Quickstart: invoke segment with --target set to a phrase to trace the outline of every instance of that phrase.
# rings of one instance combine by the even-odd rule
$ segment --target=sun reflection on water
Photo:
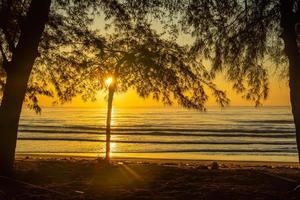
[[[113,106],[112,110],[111,121],[111,126],[117,125],[116,124],[115,118],[116,110]]]
[[[113,155],[113,152],[116,151],[117,147],[117,143],[110,143],[110,157],[114,156]]]

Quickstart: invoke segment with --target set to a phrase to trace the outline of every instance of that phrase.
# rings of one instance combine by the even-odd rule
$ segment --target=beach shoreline
[[[290,166],[294,168],[300,168],[300,164],[297,162],[275,161],[268,161],[234,160],[227,160],[205,159],[183,159],[177,158],[179,159],[169,158],[153,158],[147,157],[143,158],[137,157],[129,157],[124,156],[120,157],[113,157],[110,159],[114,162],[123,161],[136,163],[140,162],[163,163],[182,163],[205,164],[209,164],[215,162],[234,165],[245,166],[254,166],[252,167],[267,166],[271,167],[274,166]],[[24,154],[16,154],[16,161],[29,160],[78,160],[78,161],[82,160],[86,160],[90,161],[99,160],[103,159],[105,157],[86,156],[80,155],[74,156],[76,155],[61,154],[63,155],[53,154],[26,153]]]
[[[102,159],[98,159],[94,157],[78,157],[35,155],[17,155],[15,165],[15,178],[11,181],[4,180],[0,178],[0,191],[4,191],[18,200],[29,199],[88,199],[92,200],[101,199],[208,199],[212,200],[217,199],[238,199],[242,200],[251,199],[300,199],[300,192],[293,189],[300,183],[300,172],[298,163],[280,162],[232,161],[156,159],[122,158],[112,158],[111,165],[107,166]],[[11,191],[7,185],[11,186]]]

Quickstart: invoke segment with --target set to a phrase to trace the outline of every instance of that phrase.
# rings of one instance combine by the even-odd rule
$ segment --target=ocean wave
[[[294,134],[290,134],[290,132],[286,132],[285,134],[271,134],[272,132],[270,134],[252,133],[251,132],[247,133],[225,133],[221,132],[215,133],[188,133],[172,132],[174,133],[166,132],[135,132],[137,131],[131,132],[116,132],[112,131],[111,135],[140,135],[161,136],[188,136],[209,137],[253,137],[274,138],[294,138],[295,136]],[[24,133],[38,133],[65,134],[85,134],[98,135],[102,135],[106,133],[104,132],[99,132],[79,131],[71,131],[73,130],[68,131],[64,130],[65,131],[53,130],[19,130],[19,132]]]
[[[148,141],[124,140],[111,140],[111,143],[126,143],[147,144],[198,144],[227,145],[259,145],[257,144],[264,145],[296,145],[296,143],[295,142],[283,141],[277,142],[279,141],[245,141],[231,142],[219,141],[221,142],[215,141],[154,141],[146,140]],[[34,137],[28,138],[30,137],[19,137],[18,140],[27,140],[54,141],[70,141],[91,142],[106,142],[106,140],[93,139],[77,138],[52,138]]]
[[[296,154],[298,150],[294,149],[180,149],[178,150],[153,150],[143,151],[139,150],[119,151],[115,151],[112,153],[235,153],[239,154],[244,153],[252,153],[256,154],[267,153],[273,153],[270,155],[274,155],[277,153],[283,153],[287,154],[291,153]],[[73,154],[80,153],[82,154],[87,153],[93,153],[97,154],[100,153],[104,153],[104,151],[91,151],[87,152],[77,151],[66,151],[62,152],[48,151],[39,152],[35,151],[19,151],[16,153],[24,153],[22,154],[29,153],[33,153],[37,154],[42,153],[54,153],[52,154],[59,153],[75,153]]]
[[[294,124],[294,121],[292,120],[236,120],[236,122],[251,123],[262,123],[275,124],[279,124],[277,125],[284,124]]]
[[[295,133],[295,129],[288,128],[278,129],[236,129],[232,128],[222,129],[208,129],[202,128],[204,129],[190,128],[161,128],[153,127],[155,128],[143,127],[137,128],[137,126],[134,126],[134,128],[131,126],[125,127],[127,126],[124,126],[120,127],[114,127],[110,129],[113,131],[123,132],[136,131],[141,131],[146,132],[146,131],[169,132],[206,132],[229,133]],[[105,131],[106,129],[105,127],[101,127],[79,126],[27,126],[27,127],[23,125],[24,126],[20,126],[19,131],[22,132],[39,132],[37,131],[44,132],[46,131],[51,132],[74,132],[89,133],[89,132],[93,133],[97,131]]]

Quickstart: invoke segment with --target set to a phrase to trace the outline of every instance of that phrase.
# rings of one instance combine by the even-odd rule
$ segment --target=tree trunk
[[[20,38],[15,50],[12,55],[12,59],[6,67],[5,66],[7,77],[4,89],[0,110],[0,175],[8,176],[12,175],[16,144],[19,120],[23,102],[26,93],[27,85],[34,62],[38,54],[38,45],[48,19],[48,16],[50,9],[51,0],[32,0],[24,24],[22,25]]]
[[[106,154],[105,159],[108,164],[109,164],[110,160],[110,148],[111,130],[111,124],[112,106],[113,98],[115,90],[114,88],[114,84],[112,82],[111,85],[109,87],[108,102],[107,113],[106,130]]]
[[[296,137],[299,162],[300,160],[300,103],[300,57],[299,50],[297,45],[296,24],[296,19],[293,10],[293,0],[280,0],[281,23],[281,27],[283,31],[282,34],[282,39],[284,40],[285,48],[285,53],[289,61],[289,80],[290,94],[290,98],[296,131]]]

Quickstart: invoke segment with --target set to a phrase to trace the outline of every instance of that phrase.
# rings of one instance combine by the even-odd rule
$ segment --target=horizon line
[[[238,108],[236,107],[245,108],[252,108],[257,109],[261,108],[280,107],[287,107],[291,108],[291,106],[289,105],[263,105],[258,107],[247,105],[235,105],[222,107],[220,106],[214,105],[212,106],[206,106],[206,108],[218,108],[222,109],[231,108]],[[188,109],[195,110],[191,108],[186,108],[179,106],[113,106],[113,108],[167,108],[174,109],[172,108]],[[41,108],[83,108],[87,109],[92,108],[106,108],[106,106],[70,106],[60,105],[57,105],[53,106],[41,106]],[[23,109],[31,109],[25,106],[24,106]]]

